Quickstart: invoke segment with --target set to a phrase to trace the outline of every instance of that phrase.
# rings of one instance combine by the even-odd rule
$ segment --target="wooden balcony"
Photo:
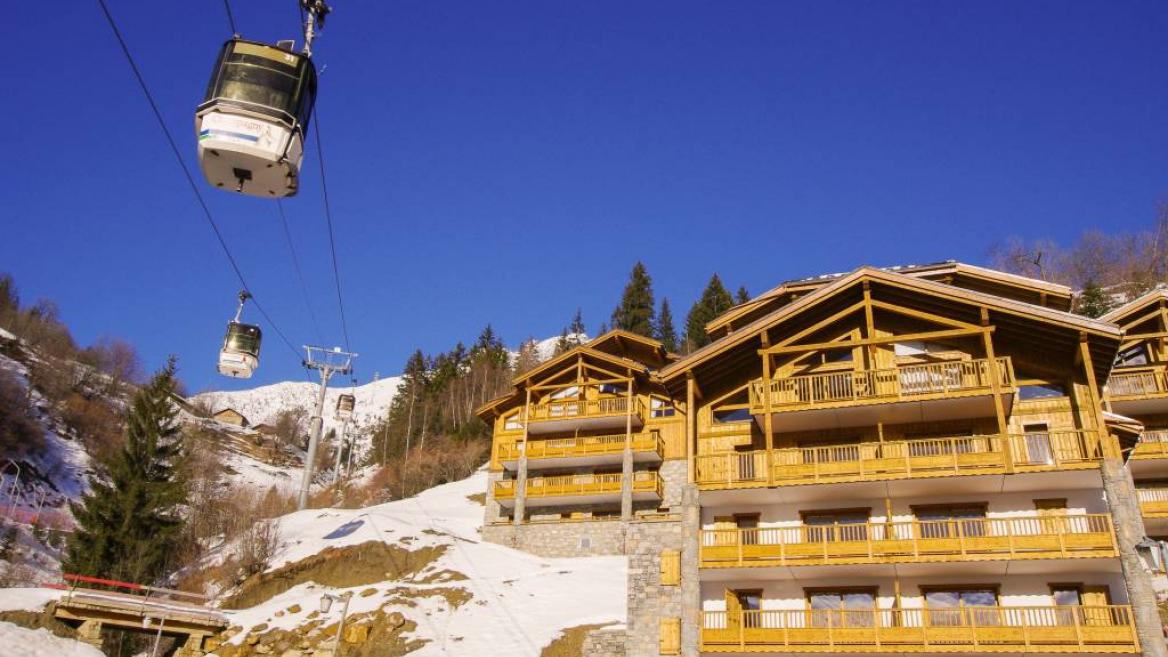
[[[619,396],[588,400],[567,399],[534,404],[530,407],[530,421],[527,429],[529,434],[539,434],[565,431],[619,429],[624,430],[630,420],[633,429],[639,429],[644,423],[644,403],[638,398]]]
[[[702,652],[913,653],[957,652],[972,653],[1138,653],[1139,647],[1130,606],[1111,605],[1107,606],[973,607],[946,609],[801,610],[773,610],[734,612],[703,612],[701,636]]]
[[[619,502],[622,490],[622,475],[618,473],[608,474],[583,474],[542,477],[536,476],[527,478],[525,501],[526,507],[593,504],[611,502]],[[663,483],[658,473],[650,471],[633,472],[632,493],[634,501],[660,501],[663,496]],[[516,496],[516,480],[506,479],[496,481],[493,490],[495,500],[504,507],[512,507]]]
[[[1095,467],[1100,455],[1094,433],[1089,431],[1061,431],[1003,436],[999,435],[969,436],[930,439],[855,443],[825,447],[774,449],[768,457],[766,450],[705,455],[696,458],[696,480],[701,488],[707,490],[768,486],[768,464],[773,473],[773,485],[795,485],[850,482],[1057,470]]]
[[[1160,459],[1168,459],[1168,430],[1161,429],[1157,430],[1146,430],[1141,435],[1140,440],[1132,454],[1132,458],[1141,460]]]
[[[828,526],[805,526],[701,531],[700,565],[704,568],[727,568],[851,564],[960,562],[1020,559],[1051,559],[1117,556],[1116,544],[1110,516],[1096,515],[970,519],[933,521],[874,522]]]
[[[1136,494],[1139,501],[1142,514],[1146,518],[1168,518],[1168,488],[1136,488]]]
[[[505,468],[516,471],[521,456],[526,451],[529,471],[536,469],[619,464],[622,460],[627,438],[625,433],[611,435],[545,439],[533,439],[523,442],[500,444],[498,450],[498,458]],[[660,463],[664,453],[664,443],[659,431],[654,430],[642,433],[636,433],[631,436],[631,448],[635,463]]]
[[[1131,371],[1118,370],[1109,377],[1107,384],[1108,395],[1114,412],[1134,416],[1168,412],[1168,366],[1158,365]]]

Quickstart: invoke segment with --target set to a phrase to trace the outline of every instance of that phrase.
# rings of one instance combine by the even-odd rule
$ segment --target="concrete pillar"
[[[681,657],[698,657],[700,641],[701,608],[699,568],[700,508],[697,485],[688,484],[683,488],[681,513],[682,519],[681,575]]]
[[[515,499],[513,523],[516,527],[522,524],[525,515],[526,485],[527,480],[528,460],[526,452],[526,440],[520,455],[516,483]]]
[[[1133,620],[1144,657],[1168,657],[1155,591],[1152,584],[1151,575],[1142,563],[1135,546],[1146,535],[1133,481],[1127,468],[1119,458],[1109,456],[1104,458],[1101,467],[1103,485],[1116,533],[1119,550],[1119,557],[1129,599],[1133,612]],[[1109,436],[1104,436],[1102,440],[1115,440]]]
[[[626,444],[622,457],[621,518],[626,521],[631,519],[633,514],[633,470],[634,464],[633,457],[633,453],[630,446]]]
[[[102,646],[102,638],[101,634],[102,624],[99,620],[84,620],[77,630],[78,640],[94,646],[100,649]]]

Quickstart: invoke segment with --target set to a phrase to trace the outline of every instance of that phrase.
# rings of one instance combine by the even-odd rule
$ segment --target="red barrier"
[[[75,583],[81,583],[96,584],[138,591],[142,590],[147,587],[133,583],[115,580],[106,579],[76,574],[65,573],[61,576],[64,580]]]

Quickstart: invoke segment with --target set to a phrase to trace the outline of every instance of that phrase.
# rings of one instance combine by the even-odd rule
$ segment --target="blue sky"
[[[315,53],[323,73],[318,103],[349,323],[360,379],[397,372],[412,348],[441,351],[492,323],[509,343],[556,334],[580,306],[590,329],[608,317],[632,264],[641,258],[680,321],[712,272],[755,293],[788,278],[874,265],[957,259],[984,263],[992,243],[1010,235],[1072,240],[1087,229],[1132,230],[1152,224],[1157,204],[1168,199],[1168,4],[1157,2],[703,2],[337,2]],[[262,368],[248,385],[215,376],[212,361],[239,287],[193,199],[94,1],[15,3],[6,16],[6,99],[2,119],[0,270],[14,274],[26,299],[53,298],[81,343],[112,334],[134,342],[152,369],[174,352],[190,389],[228,388],[302,377],[293,355],[268,331]],[[322,334],[314,334],[273,203],[202,188],[254,291],[293,343],[341,341],[313,143],[301,194],[285,205]],[[191,167],[196,167],[193,113],[228,25],[221,2],[108,1]],[[247,38],[272,41],[297,34],[294,0],[234,0],[237,24]]]

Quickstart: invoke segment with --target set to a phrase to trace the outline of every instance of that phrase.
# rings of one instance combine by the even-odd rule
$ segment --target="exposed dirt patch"
[[[583,625],[564,629],[559,636],[541,651],[541,657],[585,657],[582,652],[584,639],[590,631],[607,627],[614,623]]]
[[[50,604],[44,611],[38,612],[22,610],[13,610],[0,612],[0,621],[8,622],[29,629],[37,629],[42,628],[46,629],[56,636],[69,639],[77,639],[76,630],[68,625],[56,619],[53,615],[53,605]]]
[[[416,624],[398,613],[387,612],[382,609],[375,612],[351,615],[346,624],[341,652],[346,657],[401,657],[422,647],[426,641],[417,639],[407,639],[402,635],[416,631]],[[274,630],[261,634],[249,634],[241,644],[220,644],[214,651],[218,657],[252,657],[257,655],[310,654],[317,651],[327,654],[333,643],[338,624],[322,625],[320,621],[312,621],[293,630]],[[219,638],[225,641],[239,631],[234,627],[235,632],[226,633]]]
[[[255,606],[300,584],[311,581],[327,587],[348,588],[407,578],[416,575],[429,566],[446,551],[447,546],[424,547],[412,550],[376,541],[372,541],[341,548],[328,548],[319,553],[271,572],[252,576],[241,585],[239,590],[223,603],[225,609],[240,609]]]
[[[476,503],[482,506],[485,506],[486,494],[485,492],[483,493],[478,493],[466,496],[469,501]]]
[[[386,595],[390,604],[416,607],[415,599],[434,596],[439,596],[445,599],[452,609],[456,609],[473,599],[473,594],[465,589],[454,587],[443,587],[422,589],[406,587],[397,587],[386,591]]]

